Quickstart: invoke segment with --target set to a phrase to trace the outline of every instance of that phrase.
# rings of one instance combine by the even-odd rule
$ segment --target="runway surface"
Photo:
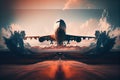
[[[104,65],[106,64],[102,65],[89,65],[84,63],[71,60],[49,60],[51,61],[47,61],[39,62],[34,64],[24,65],[0,65],[0,80],[120,80],[119,68],[120,66],[118,65]]]

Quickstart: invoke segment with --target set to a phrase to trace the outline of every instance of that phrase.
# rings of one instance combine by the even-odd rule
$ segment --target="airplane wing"
[[[48,35],[46,36],[27,36],[23,39],[25,40],[29,38],[29,39],[33,39],[33,38],[37,40],[37,39],[41,42],[42,42],[46,41],[44,40],[51,41],[51,45],[53,40],[54,41],[55,40],[53,36],[54,35]]]
[[[83,40],[87,38],[87,39],[94,38],[96,37],[90,36],[78,36],[70,35],[66,35],[65,41],[69,41],[68,42],[72,40],[77,41],[75,42],[80,42],[83,38]]]
[[[34,39],[33,38],[37,40],[38,38],[39,40],[40,36],[26,36],[25,35],[24,40],[30,39]]]

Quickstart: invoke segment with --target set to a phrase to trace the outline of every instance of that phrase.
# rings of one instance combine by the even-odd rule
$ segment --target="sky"
[[[42,36],[55,33],[54,32],[54,25],[57,20],[62,19],[66,22],[67,26],[67,32],[68,34],[79,35],[85,35],[94,36],[94,35],[95,30],[105,29],[106,29],[109,27],[120,27],[120,11],[119,7],[120,3],[119,0],[0,0],[0,29],[1,31],[0,36],[2,36],[2,32],[6,30],[3,30],[3,28],[7,28],[12,27],[13,30],[25,30],[27,35],[27,36],[32,35]],[[105,18],[103,19],[101,18],[105,16]],[[104,10],[107,10],[105,13]]]
[[[8,7],[8,6],[15,9],[92,9],[107,8],[114,8],[118,7],[120,3],[119,4],[119,0],[8,0],[10,1],[6,0],[1,0],[2,3],[5,3],[2,5]],[[6,4],[8,5],[4,5],[4,4],[8,3]]]

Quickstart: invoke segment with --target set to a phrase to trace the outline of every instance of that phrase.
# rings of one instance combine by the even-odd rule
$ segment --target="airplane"
[[[66,41],[67,41],[67,44],[69,44],[71,40],[73,40],[77,42],[81,42],[82,39],[87,39],[85,38],[91,39],[89,38],[94,38],[96,37],[88,36],[78,36],[66,34],[66,24],[64,20],[61,19],[55,23],[58,24],[58,25],[53,35],[39,36],[26,36],[24,39],[26,40],[28,38],[32,39],[32,38],[40,40],[38,41],[40,42],[44,42],[46,40],[52,42],[49,44],[53,44],[53,41],[56,41],[57,42],[57,46],[59,46],[63,45],[63,42]]]

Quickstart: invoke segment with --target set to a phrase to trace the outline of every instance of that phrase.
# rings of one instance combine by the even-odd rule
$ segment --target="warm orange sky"
[[[18,8],[23,9],[59,9],[63,8],[66,1],[67,0],[18,0],[16,3],[15,8],[20,9]]]
[[[86,9],[90,8],[94,8],[96,7],[87,0],[17,0],[15,6],[16,9],[85,9],[88,8]]]
[[[12,7],[16,9],[99,9],[103,8],[101,9],[110,8],[118,8],[119,6],[119,0],[103,0],[105,1],[101,0],[1,0],[0,3],[0,8],[6,9],[5,8],[11,9]]]

